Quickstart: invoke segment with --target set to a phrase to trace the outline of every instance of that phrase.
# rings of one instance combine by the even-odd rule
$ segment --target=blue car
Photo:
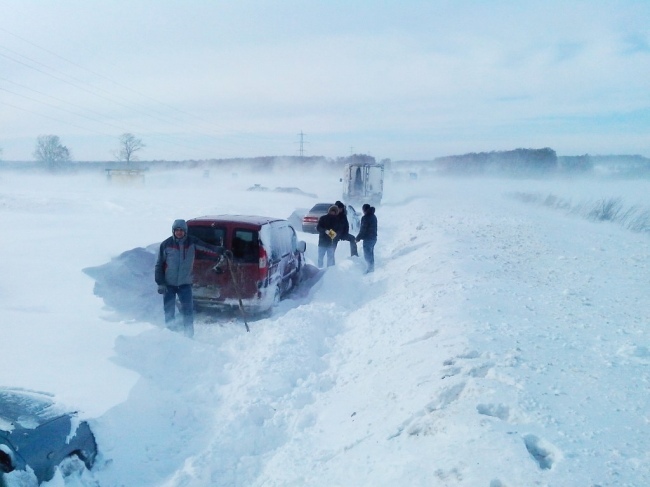
[[[76,412],[70,412],[58,406],[50,395],[20,389],[0,388],[0,487],[6,483],[2,480],[6,474],[16,470],[32,470],[39,483],[50,480],[54,475],[56,467],[64,460],[76,455],[90,470],[97,454],[97,448],[94,436],[87,422],[79,420]]]

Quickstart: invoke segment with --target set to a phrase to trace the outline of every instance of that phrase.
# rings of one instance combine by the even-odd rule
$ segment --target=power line
[[[119,126],[109,122],[87,116],[47,102],[40,100],[0,87],[0,91],[3,91],[53,108],[62,111],[69,113],[75,116],[81,117],[97,123],[106,125],[118,129],[123,132],[130,132],[122,126]],[[97,115],[104,117],[101,113],[94,111],[73,103],[41,92],[2,77],[0,79],[1,80],[8,82],[45,97],[64,103],[68,104]],[[155,132],[149,132],[148,136],[163,138],[163,142],[173,145],[192,150],[198,150],[196,147],[174,142],[171,140],[165,140],[170,136]],[[23,108],[5,103],[6,105],[41,116],[86,130],[90,130],[86,127],[80,127],[65,121]],[[111,117],[105,117],[113,120],[118,121]]]
[[[78,125],[56,118],[21,107],[8,103],[1,101],[0,100],[0,104],[16,109],[37,115],[38,116],[50,119],[57,122],[66,124],[83,130],[87,130],[96,134],[104,136],[108,136],[110,135],[100,132],[94,130],[78,126]]]
[[[76,81],[72,82],[61,77],[48,72],[5,54],[0,53],[0,56],[69,85],[95,96],[125,108],[135,113],[155,119],[169,125],[176,127],[178,124],[173,121],[136,109],[126,104],[109,97],[103,95],[95,90],[93,86],[56,69],[17,53],[17,55],[37,64]],[[158,132],[148,132],[146,135],[156,137],[163,137],[165,142],[180,147],[196,151],[201,150],[194,146],[189,146],[180,142],[174,142],[166,139],[179,138],[168,134],[162,134]],[[51,98],[56,99],[64,103],[72,103],[67,101],[56,98],[7,79],[3,78],[4,80]],[[204,133],[194,130],[193,134],[213,139],[214,135]],[[88,89],[78,84],[77,82],[89,85],[93,89]],[[88,118],[65,109],[59,108],[60,109],[81,117]],[[11,93],[17,96],[24,96],[5,89],[4,91]],[[87,130],[83,127],[67,123],[82,130]],[[31,100],[51,106],[53,105],[37,100]],[[39,115],[38,113],[23,109],[25,111]],[[59,120],[52,117],[45,117],[54,120]],[[95,111],[96,115],[105,116]],[[124,131],[130,131],[123,128],[117,127]],[[100,123],[107,123],[97,120],[93,120]],[[111,95],[108,91],[99,89],[105,92]],[[7,49],[1,46],[0,46],[1,49]],[[88,109],[83,109],[93,111]]]
[[[0,56],[1,56],[26,67],[51,77],[64,83],[72,86],[85,92],[98,97],[132,111],[147,116],[154,118],[165,123],[170,123],[169,121],[147,113],[137,110],[130,106],[97,92],[96,88],[90,89],[86,88],[77,83],[88,84],[88,83],[70,76],[56,69],[22,55],[18,54],[19,56],[53,71],[74,80],[76,82],[72,82],[61,77],[45,71],[36,67],[1,53]],[[110,95],[110,93],[105,90],[100,89],[100,91],[104,91]],[[5,47],[0,46],[0,48],[7,50]]]
[[[114,94],[106,90],[99,88],[37,61],[0,45],[1,48],[33,63],[60,74],[75,81],[75,83],[47,72],[35,66],[26,63],[5,54],[0,55],[12,61],[23,65],[29,68],[98,97],[145,116],[150,117],[169,125],[175,126],[179,123],[195,127],[188,135],[195,135],[212,139],[217,135],[221,137],[227,136],[234,145],[243,145],[232,139],[241,139],[245,136],[249,137],[251,134],[238,133],[225,131],[212,122],[201,117],[179,109],[149,96],[118,82],[111,78],[91,70],[52,51],[30,41],[18,35],[0,27],[0,31],[10,35],[49,54],[98,77],[107,80],[116,85],[140,96],[148,99],[161,106],[167,107],[175,112],[189,117],[189,121],[172,116],[173,120],[160,118],[160,112],[154,111],[147,113],[120,102],[114,99]],[[204,133],[201,125],[196,123],[197,119],[217,129],[217,133]],[[79,86],[79,83],[91,86],[92,90]],[[140,103],[135,104],[150,110],[152,109]],[[104,96],[96,91],[99,90],[107,94],[111,97]],[[257,138],[267,138],[256,135]],[[208,129],[212,132],[215,129]]]
[[[0,31],[4,32],[16,38],[48,53],[72,65],[110,82],[131,92],[155,102],[156,103],[169,108],[177,112],[205,121],[206,123],[213,124],[213,122],[198,117],[194,114],[184,111],[166,103],[156,99],[148,95],[133,89],[109,77],[95,71],[89,69],[54,52],[30,41],[18,35],[0,27]],[[5,47],[2,48],[20,55],[20,54]]]
[[[135,109],[125,104],[105,96],[72,82],[4,54],[0,53],[0,56],[25,66],[29,68],[63,82],[88,93],[116,104],[142,115],[151,117],[168,124],[173,124],[172,122]],[[97,123],[108,125],[123,131],[129,131],[122,127],[63,108],[4,88],[0,88],[2,91],[69,113],[75,116],[87,119]],[[45,118],[72,126],[81,130],[107,136],[106,134],[53,117],[9,103],[1,102],[5,105]],[[195,151],[200,150],[195,146],[187,145],[183,143],[173,141],[173,136],[156,132],[148,132],[148,136],[162,138],[163,142],[179,147]],[[2,77],[3,80],[44,96],[65,103],[73,105],[105,118],[112,118],[89,109],[84,108],[65,100],[49,95],[12,81]],[[71,77],[51,67],[22,55],[17,54],[22,57],[77,81],[76,78]]]
[[[0,91],[3,91],[26,99],[38,103],[69,113],[75,116],[81,117],[94,122],[99,123],[113,127],[118,129],[122,129],[121,127],[93,118],[87,116],[55,105],[50,103],[45,102],[19,93],[0,87]]]

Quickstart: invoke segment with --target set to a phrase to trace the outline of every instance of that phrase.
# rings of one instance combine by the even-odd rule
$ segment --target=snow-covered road
[[[363,276],[363,263],[339,246],[336,263],[308,293],[283,301],[270,317],[254,321],[248,334],[238,319],[199,322],[194,341],[160,327],[160,308],[148,320],[120,318],[93,294],[93,282],[81,269],[101,265],[125,251],[163,240],[173,219],[211,213],[264,213],[287,217],[297,208],[340,198],[335,175],[305,175],[294,185],[319,197],[245,191],[260,175],[204,182],[198,174],[151,173],[144,188],[119,188],[85,176],[53,178],[2,174],[0,213],[12,232],[0,237],[3,253],[14,257],[0,261],[0,274],[13,277],[0,285],[4,361],[15,364],[0,371],[0,384],[52,391],[60,400],[81,409],[96,431],[101,456],[90,478],[54,478],[47,486],[247,486],[456,485],[498,487],[522,485],[649,486],[650,303],[647,294],[649,238],[610,223],[595,223],[559,209],[524,202],[513,193],[554,194],[581,202],[601,195],[626,198],[632,205],[644,201],[644,182],[469,180],[387,181],[385,202],[378,209],[377,272]],[[300,234],[308,242],[308,259],[316,260],[316,235]],[[283,186],[281,174],[264,179],[266,186]]]

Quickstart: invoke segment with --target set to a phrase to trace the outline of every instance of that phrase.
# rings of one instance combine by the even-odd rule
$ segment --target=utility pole
[[[302,131],[298,134],[300,138],[299,141],[299,153],[301,160],[304,156],[304,134],[302,130],[300,130]]]

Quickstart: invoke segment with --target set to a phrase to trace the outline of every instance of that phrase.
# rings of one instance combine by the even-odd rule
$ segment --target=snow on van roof
[[[284,221],[284,218],[272,217],[253,215],[206,215],[204,216],[198,217],[188,220],[188,223],[193,222],[204,222],[208,221],[229,222],[238,222],[250,224],[256,224],[260,225],[276,221]]]

